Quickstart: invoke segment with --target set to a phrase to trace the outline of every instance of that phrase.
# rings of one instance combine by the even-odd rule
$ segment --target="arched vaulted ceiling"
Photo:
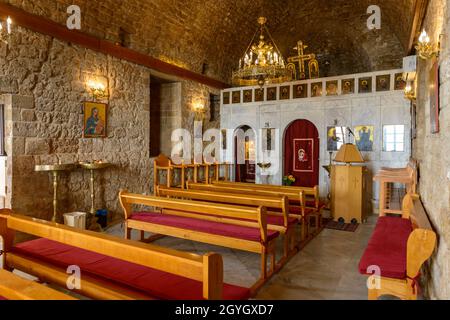
[[[285,56],[296,54],[293,48],[300,39],[309,46],[308,50],[318,54],[323,76],[396,68],[401,67],[402,57],[407,54],[416,2],[418,0],[333,0],[219,0],[104,0],[100,1],[84,0],[38,0],[28,1],[0,0],[22,8],[29,12],[49,18],[64,25],[67,17],[66,9],[70,4],[78,4],[82,12],[82,31],[116,42],[125,34],[126,45],[131,48],[184,67],[200,73],[207,63],[206,74],[226,81],[230,80],[231,73],[252,37],[257,27],[256,18],[263,13],[268,19],[268,26],[275,41]],[[380,5],[382,12],[382,30],[368,30],[366,23],[368,16],[366,12],[369,5]]]

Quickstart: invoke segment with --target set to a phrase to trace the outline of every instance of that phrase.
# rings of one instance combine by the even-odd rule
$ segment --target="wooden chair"
[[[418,282],[422,265],[431,257],[436,245],[436,235],[432,228],[418,195],[407,194],[403,201],[401,213],[403,217],[392,217],[384,216],[380,218],[359,265],[360,273],[365,274],[371,273],[368,269],[372,266],[378,267],[381,274],[370,276],[368,282],[369,287],[368,294],[369,300],[376,300],[383,295],[393,295],[406,300],[417,300]],[[406,258],[406,269],[401,269],[401,260]],[[390,264],[385,264],[387,259]],[[389,253],[389,259],[385,258]],[[400,243],[391,243],[396,241]]]
[[[0,299],[11,300],[77,300],[77,299],[48,287],[30,280],[27,280],[19,276],[5,270],[0,269]]]
[[[392,184],[397,183],[404,184],[406,187],[406,192],[410,194],[415,194],[417,187],[417,163],[411,159],[406,168],[382,168],[373,179],[380,183],[379,204],[379,212],[380,216],[384,216],[387,214],[400,214],[403,212],[399,209],[395,209],[391,208]]]
[[[256,253],[261,255],[261,279],[251,288],[254,293],[276,271],[276,258],[275,245],[279,232],[267,229],[267,223],[266,208],[261,206],[257,207],[240,206],[188,200],[171,199],[162,197],[146,196],[121,191],[119,196],[125,217],[125,237],[129,238],[132,229],[141,231],[141,236],[146,232],[174,237]],[[133,205],[152,207],[156,209],[152,212],[143,212],[139,213],[133,212]],[[267,271],[267,261],[270,256],[270,269]]]
[[[161,184],[160,183],[159,175],[160,171],[165,171],[167,175],[166,181],[167,180],[166,186],[171,187],[172,181],[172,164],[170,159],[166,156],[162,154],[160,154],[154,161],[154,189],[152,190],[156,190],[156,187]]]
[[[58,247],[63,246],[63,251],[76,250],[86,250],[97,257],[96,261],[110,260],[122,270],[132,267],[139,269],[141,273],[148,270],[149,274],[159,274],[167,280],[174,276],[179,284],[186,280],[187,287],[199,284],[199,299],[222,299],[228,285],[223,284],[223,265],[221,256],[216,254],[197,255],[164,248],[89,231],[80,230],[50,222],[20,215],[13,214],[11,210],[3,209],[0,213],[0,235],[3,239],[5,262],[4,267],[8,270],[17,269],[37,277],[42,281],[65,287],[68,275],[61,259],[54,263],[50,262],[51,256],[41,259],[38,251],[28,253],[26,246],[34,246],[37,242],[53,244]],[[95,299],[127,300],[134,299],[171,299],[169,293],[159,296],[155,293],[156,289],[151,292],[145,292],[140,282],[140,288],[135,288],[129,281],[125,287],[122,281],[115,278],[120,276],[120,271],[116,274],[102,277],[104,270],[95,271],[96,276],[92,276],[90,272],[84,272],[81,278],[81,288],[73,290],[82,295]],[[21,232],[42,238],[24,244],[18,249],[14,244],[15,232]],[[69,265],[79,265],[83,263],[81,256],[77,253],[73,259],[82,261],[63,262]],[[92,263],[88,266],[95,269],[97,265]],[[152,282],[145,284],[151,286]]]
[[[297,249],[300,245],[301,237],[295,238],[295,225],[298,219],[289,217],[289,203],[288,198],[284,196],[280,197],[270,196],[246,195],[225,193],[204,191],[184,190],[162,187],[157,187],[157,194],[158,196],[182,199],[197,200],[217,203],[221,203],[252,206],[257,207],[262,206],[269,210],[276,210],[280,212],[267,211],[267,226],[269,230],[279,231],[284,236],[284,254],[280,264],[284,264],[286,260],[297,252]]]

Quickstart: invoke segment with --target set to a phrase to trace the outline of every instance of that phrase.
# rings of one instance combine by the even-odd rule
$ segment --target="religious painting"
[[[343,143],[343,138],[346,128],[342,127],[331,126],[327,128],[327,151],[337,151],[339,150]]]
[[[391,77],[390,75],[381,75],[376,77],[376,90],[377,92],[386,91],[390,91]]]
[[[320,77],[319,74],[319,65],[317,60],[316,59],[312,59],[308,64],[309,73],[310,79],[316,79]]]
[[[359,81],[359,93],[368,93],[372,92],[372,77],[366,77],[364,78],[360,78]]]
[[[230,104],[230,92],[223,92],[223,104]]]
[[[430,71],[429,78],[430,112],[431,132],[432,134],[439,133],[440,129],[439,117],[440,111],[440,104],[439,100],[440,98],[439,85],[440,87],[439,78],[439,64],[436,60]]]
[[[244,96],[243,101],[245,103],[251,103],[252,101],[252,90],[244,90],[243,92]]]
[[[304,139],[293,139],[293,172],[314,172],[314,161],[313,157],[314,153],[314,139],[310,138]]]
[[[360,151],[365,152],[372,152],[373,150],[374,138],[374,126],[357,126],[356,125],[354,135],[355,133],[355,141],[357,146]]]
[[[286,100],[290,99],[290,86],[284,86],[280,87],[280,100]]]
[[[329,96],[337,95],[338,93],[338,81],[336,80],[334,81],[327,81],[326,84],[326,95]]]
[[[241,103],[241,92],[239,91],[234,91],[232,94],[232,103],[235,104]]]
[[[295,99],[302,98],[306,98],[307,96],[307,84],[297,84],[299,85],[294,85],[293,94]]]
[[[316,82],[318,83],[312,83],[311,86],[311,97],[318,97],[322,96],[322,83],[320,82]]]
[[[264,100],[264,88],[259,88],[261,89],[255,89],[255,102],[263,102]]]
[[[345,80],[341,80],[342,93],[343,95],[350,94],[354,94],[355,92],[355,79],[343,79]]]
[[[404,90],[406,86],[406,82],[403,78],[403,74],[401,73],[397,73],[396,75],[395,73],[395,78],[394,89],[397,90]]]
[[[107,104],[102,103],[90,102],[85,102],[83,107],[84,117],[84,128],[83,130],[84,134],[84,138],[101,138],[106,137],[107,115]]]
[[[276,100],[277,96],[276,97],[277,93],[277,89],[276,87],[272,87],[267,89],[267,101],[272,101]]]

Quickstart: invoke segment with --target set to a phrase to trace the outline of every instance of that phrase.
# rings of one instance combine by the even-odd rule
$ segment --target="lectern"
[[[366,220],[368,206],[367,205],[367,182],[368,172],[366,167],[362,165],[352,165],[355,163],[363,163],[365,162],[356,146],[352,144],[345,144],[340,149],[334,161],[342,164],[336,164],[331,167],[331,210],[334,221],[349,223],[361,223]]]

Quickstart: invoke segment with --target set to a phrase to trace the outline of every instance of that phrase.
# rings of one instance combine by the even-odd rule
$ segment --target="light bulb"
[[[8,15],[7,22],[7,30],[8,34],[11,34],[11,28],[12,20]]]
[[[422,43],[426,44],[430,42],[430,39],[427,33],[424,28],[419,38],[419,42]]]

